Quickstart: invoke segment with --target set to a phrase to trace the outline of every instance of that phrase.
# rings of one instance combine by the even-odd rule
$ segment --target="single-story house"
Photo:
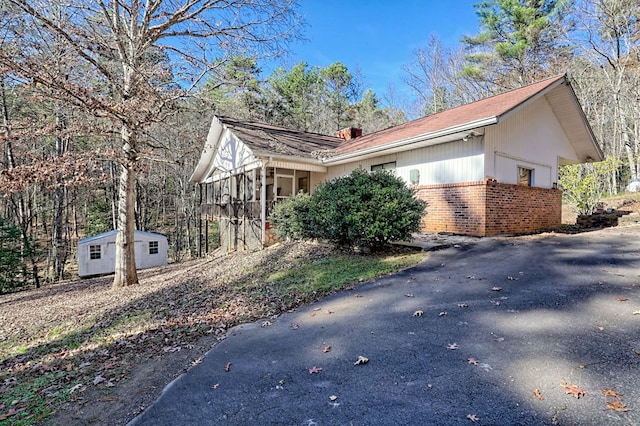
[[[114,230],[79,240],[77,256],[78,266],[78,276],[85,277],[113,273],[115,272],[115,243],[118,230]],[[168,242],[166,236],[160,234],[135,230],[134,238],[136,266],[139,270],[167,264]]]
[[[522,233],[553,229],[561,225],[561,192],[557,187],[558,171],[561,165],[603,160],[603,154],[566,75],[561,75],[501,94],[363,136],[358,129],[343,129],[335,137],[297,131],[265,124],[214,117],[202,155],[190,180],[201,185],[202,211],[204,219],[219,221],[222,246],[231,250],[269,245],[268,214],[273,203],[299,191],[312,192],[319,182],[348,174],[359,166],[368,170],[391,169],[417,190],[417,194],[429,203],[422,230],[481,236]]]

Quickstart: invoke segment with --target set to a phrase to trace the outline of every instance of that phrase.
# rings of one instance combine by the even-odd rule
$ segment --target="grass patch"
[[[411,253],[394,256],[369,256],[338,254],[292,269],[277,272],[269,276],[267,280],[270,284],[270,290],[281,296],[291,295],[306,296],[329,293],[343,288],[354,283],[371,280],[417,264],[424,258],[424,253]]]
[[[32,380],[21,382],[9,380],[5,382],[4,392],[0,393],[0,407],[4,407],[0,412],[0,425],[28,425],[35,424],[49,416],[62,402],[68,400],[72,387],[63,385],[66,374],[62,372],[53,372],[36,377]]]

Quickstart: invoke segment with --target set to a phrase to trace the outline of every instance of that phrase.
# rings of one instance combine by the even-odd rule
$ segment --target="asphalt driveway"
[[[263,321],[233,328],[226,339],[209,352],[203,362],[170,384],[154,404],[129,424],[133,425],[413,425],[417,424],[450,425],[468,424],[489,425],[640,425],[640,227],[624,227],[573,235],[550,234],[512,238],[482,239],[433,252],[425,262],[402,273],[359,286],[268,322]]]

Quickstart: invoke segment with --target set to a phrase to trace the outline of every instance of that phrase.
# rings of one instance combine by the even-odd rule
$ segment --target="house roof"
[[[235,120],[227,117],[218,117],[225,127],[230,130],[257,155],[264,154],[275,154],[307,158],[317,158],[326,156],[327,151],[332,151],[340,145],[343,140],[337,137],[330,136],[294,130],[262,123]]]
[[[336,155],[328,161],[330,163],[362,155],[368,152],[377,152],[427,139],[441,139],[449,135],[458,134],[489,125],[496,124],[514,111],[543,96],[550,94],[547,98],[567,136],[578,152],[584,152],[584,159],[590,158],[597,161],[602,159],[602,154],[574,93],[564,75],[550,78],[530,85],[415,120],[393,127],[363,136],[354,140],[343,142],[336,151]]]
[[[581,162],[599,161],[604,158],[576,96],[565,75],[560,75],[523,87],[370,134],[345,141],[337,137],[299,131],[262,123],[236,120],[228,117],[214,117],[207,141],[199,162],[190,179],[195,182],[202,182],[214,172],[214,157],[225,128],[249,148],[254,156],[271,157],[307,164],[316,163],[319,168],[395,152],[464,139],[469,136],[482,134],[486,126],[494,125],[507,118],[513,113],[544,97],[549,104],[555,116]],[[561,159],[562,163],[570,161]]]

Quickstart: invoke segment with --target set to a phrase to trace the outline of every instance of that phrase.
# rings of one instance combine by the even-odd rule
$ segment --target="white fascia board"
[[[200,183],[208,183],[215,182],[221,179],[240,174],[251,170],[256,169],[261,167],[263,163],[261,159],[255,159],[250,162],[246,164],[241,167],[229,170],[218,169],[202,182]]]
[[[211,167],[213,164],[213,160],[217,151],[224,129],[223,125],[218,118],[214,115],[202,153],[196,168],[189,179],[191,182],[202,183],[211,172]]]
[[[293,166],[298,163],[307,165],[306,170],[315,172],[326,173],[328,168],[322,164],[321,160],[312,158],[282,155],[274,155],[273,153],[257,151],[254,151],[254,156],[263,158],[263,162],[266,166],[270,166],[272,162],[294,163]]]
[[[385,151],[399,148],[418,143],[445,137],[452,134],[468,132],[480,128],[498,123],[498,116],[493,116],[461,125],[434,132],[419,135],[414,137],[401,140],[345,154],[327,158],[322,160],[323,164],[332,165],[354,160],[360,157],[367,156]]]

